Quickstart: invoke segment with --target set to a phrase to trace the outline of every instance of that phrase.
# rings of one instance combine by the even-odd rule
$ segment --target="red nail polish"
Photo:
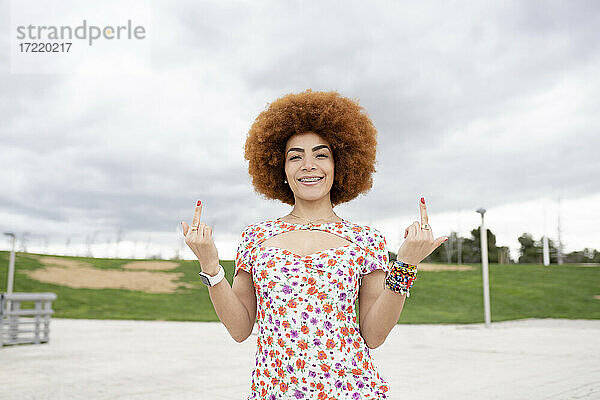
[[[201,206],[202,202],[201,204],[201,200],[198,200],[197,202],[197,206]]]
[[[420,200],[422,204],[425,204],[424,198],[422,196]]]

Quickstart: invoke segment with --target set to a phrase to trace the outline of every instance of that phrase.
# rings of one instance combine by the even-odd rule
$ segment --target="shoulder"
[[[377,229],[368,225],[365,225],[354,223],[346,220],[346,224],[350,230],[362,236],[368,240],[371,239],[375,240],[384,238],[383,234]]]
[[[272,220],[268,220],[266,221],[262,221],[251,224],[246,226],[243,230],[241,236],[246,241],[255,241],[259,239],[265,235],[265,233],[273,229],[273,225],[274,221]]]

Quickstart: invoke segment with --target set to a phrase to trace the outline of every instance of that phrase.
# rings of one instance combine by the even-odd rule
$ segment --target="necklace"
[[[301,217],[297,215],[292,212],[290,212],[290,215],[308,222],[310,226],[311,225],[314,225],[314,222],[319,221],[325,220],[333,216],[341,218],[334,213],[324,218],[317,219],[311,220]]]

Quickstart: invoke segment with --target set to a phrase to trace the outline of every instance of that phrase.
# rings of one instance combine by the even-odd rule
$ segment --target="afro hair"
[[[294,194],[288,185],[284,183],[285,148],[288,140],[294,135],[309,132],[314,132],[329,142],[333,153],[335,168],[334,180],[330,193],[330,198],[333,206],[352,200],[360,194],[368,192],[373,184],[372,175],[375,171],[377,137],[377,132],[366,112],[357,102],[345,97],[334,91],[325,92],[308,90],[300,93],[286,95],[269,104],[267,109],[260,113],[249,130],[245,144],[245,159],[249,161],[248,169],[255,191],[269,198],[278,200],[293,206],[295,202]]]

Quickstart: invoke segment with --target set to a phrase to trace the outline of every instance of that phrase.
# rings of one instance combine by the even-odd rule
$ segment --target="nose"
[[[304,170],[308,170],[306,171],[312,170],[316,168],[314,161],[309,157],[305,157],[303,161],[302,168],[300,169]]]

